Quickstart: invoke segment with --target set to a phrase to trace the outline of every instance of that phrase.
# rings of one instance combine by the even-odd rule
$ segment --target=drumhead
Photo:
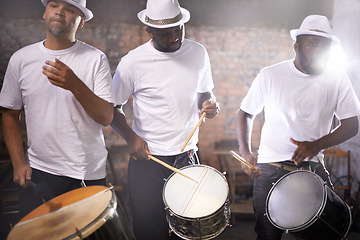
[[[166,182],[163,189],[163,197],[165,205],[174,213],[182,217],[195,218],[208,216],[214,213],[222,207],[228,198],[229,190],[226,178],[217,170],[209,166],[201,165],[192,165],[181,168],[180,170],[199,182],[197,183],[177,173],[173,173]]]
[[[84,228],[94,221],[107,207],[112,197],[113,192],[104,186],[90,186],[83,188],[79,188],[61,195],[45,203],[31,212],[20,221],[11,231],[7,240],[18,239],[63,239],[77,232],[76,229],[80,230]],[[93,232],[93,231],[86,233],[82,232],[84,238]],[[101,226],[104,222],[100,222]]]
[[[284,230],[297,230],[312,222],[323,209],[325,204],[326,196],[325,183],[319,176],[312,172],[303,170],[299,170],[297,171],[291,172],[285,175],[274,184],[267,197],[266,206],[267,216],[270,221],[277,227]]]

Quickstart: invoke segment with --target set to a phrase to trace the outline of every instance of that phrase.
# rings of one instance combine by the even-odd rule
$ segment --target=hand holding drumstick
[[[140,137],[130,129],[127,131],[131,134],[128,134],[127,142],[129,146],[129,154],[131,158],[135,160],[140,159],[145,159],[149,160],[150,159],[181,175],[197,183],[199,182],[179,170],[152,156],[148,148],[146,141]]]
[[[242,168],[246,174],[252,178],[258,177],[261,176],[261,173],[258,167],[253,165],[248,162],[243,158],[235,152],[231,150],[230,152],[233,156],[236,159],[242,163]]]
[[[204,117],[211,118],[213,118],[218,114],[219,110],[219,105],[215,97],[213,97],[207,101],[204,101],[202,105],[201,114],[199,120],[195,126],[187,139],[183,145],[181,149],[181,151],[184,151],[185,148],[189,142],[195,132],[200,125],[203,121]]]

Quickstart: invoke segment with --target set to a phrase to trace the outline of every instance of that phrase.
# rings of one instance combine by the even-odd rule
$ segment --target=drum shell
[[[297,239],[316,239],[339,240],[344,239],[348,233],[351,226],[351,212],[348,206],[332,189],[328,187],[322,179],[314,173],[309,171],[299,170],[297,171],[291,172],[285,175],[276,182],[270,191],[266,203],[266,214],[270,222],[276,227],[290,233]],[[273,192],[279,184],[286,184],[287,178],[294,176],[294,174],[298,174],[309,175],[305,177],[315,177],[322,183],[316,186],[318,191],[322,192],[322,202],[318,209],[314,212],[312,217],[307,221],[295,227],[285,227],[273,220],[269,210],[269,203]],[[307,207],[305,203],[303,206],[296,206],[301,209],[302,209]],[[294,219],[298,216],[294,215]]]
[[[209,166],[203,165],[190,165],[179,169],[194,179],[199,179],[191,174],[195,172],[202,171],[207,171],[216,176],[214,179],[208,179],[209,182],[214,183],[214,180],[222,189],[213,189],[212,191],[221,191],[222,204],[213,211],[199,216],[191,216],[174,211],[168,203],[166,196],[166,190],[175,182],[172,182],[174,176],[181,176],[177,173],[174,173],[167,179],[163,189],[163,198],[166,212],[166,216],[170,229],[176,234],[182,238],[187,239],[211,239],[221,234],[229,224],[230,218],[229,193],[228,184],[226,178],[217,170]],[[181,190],[175,194],[182,194]],[[212,195],[211,191],[206,193]],[[211,199],[215,196],[209,196]],[[171,184],[168,186],[169,181]],[[183,202],[184,200],[178,200]],[[188,201],[183,203],[189,203]]]
[[[92,233],[83,240],[104,240],[102,239],[111,240],[135,240],[135,237],[133,233],[130,224],[126,221],[127,217],[124,210],[121,206],[115,199],[111,199],[114,201],[114,205],[110,204],[104,212],[96,219],[86,227],[86,230]],[[80,239],[76,233],[75,233],[70,236],[63,240],[71,240]],[[101,222],[105,222],[100,227],[96,229],[95,225]],[[84,232],[85,229],[81,229],[80,233]]]
[[[209,216],[200,218],[188,218],[180,216],[173,212],[168,208],[166,210],[166,217],[170,227],[176,234],[185,239],[211,239],[216,237],[222,233],[229,224],[230,218],[231,213],[230,212],[229,202],[227,201],[222,208],[215,213]]]
[[[317,239],[338,240],[345,239],[350,229],[351,225],[351,213],[350,209],[346,203],[332,190],[326,186],[327,194],[327,202],[325,203],[325,207],[319,216],[306,228],[302,229],[298,231],[289,231],[297,239]]]

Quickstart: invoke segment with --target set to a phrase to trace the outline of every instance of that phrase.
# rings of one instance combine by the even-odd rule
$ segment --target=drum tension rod
[[[76,229],[76,233],[80,239],[80,240],[84,240],[83,239],[82,235],[79,229],[78,228],[74,228]]]

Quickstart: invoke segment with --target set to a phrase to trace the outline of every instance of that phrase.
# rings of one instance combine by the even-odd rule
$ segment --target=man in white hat
[[[309,168],[320,176],[331,186],[328,174],[323,164],[323,156],[322,151],[326,148],[339,144],[356,135],[358,131],[358,116],[360,112],[360,105],[348,77],[344,71],[327,65],[329,58],[331,44],[339,42],[333,35],[328,20],[325,16],[311,15],[305,18],[299,29],[290,30],[291,37],[295,40],[294,47],[295,59],[285,61],[263,69],[254,80],[247,94],[241,104],[237,122],[238,137],[240,154],[250,163],[256,167],[252,169],[243,166],[244,171],[250,176],[254,178],[254,189],[253,204],[256,216],[256,223],[255,230],[259,239],[281,239],[283,231],[273,226],[265,215],[265,203],[269,190],[278,179],[290,171],[303,167]],[[256,156],[251,150],[251,130],[254,118],[264,109],[265,117],[258,154]],[[339,119],[340,125],[334,130],[330,132],[334,115]],[[329,239],[324,235],[323,239]]]
[[[14,170],[13,178],[16,183],[23,187],[20,191],[20,218],[43,203],[42,199],[47,200],[83,185],[105,185],[107,151],[105,147],[102,127],[110,124],[113,117],[113,109],[115,101],[110,69],[107,58],[101,51],[76,39],[75,34],[93,15],[86,7],[86,0],[41,0],[46,8],[43,16],[47,29],[46,40],[25,47],[14,53],[9,62],[0,96],[0,104],[3,109],[2,113],[4,138],[9,152]],[[27,156],[24,156],[23,139],[21,125],[19,117],[23,108],[25,112],[27,136]],[[30,180],[44,189],[32,189]]]
[[[185,9],[180,7],[177,0],[148,0],[146,9],[138,13],[138,17],[147,27],[151,40],[131,51],[121,59],[113,77],[116,99],[116,104],[121,107],[115,109],[112,126],[127,142],[129,148],[130,158],[128,173],[134,230],[137,240],[148,239],[169,239],[169,227],[166,221],[162,192],[164,181],[173,172],[158,163],[148,159],[149,153],[166,163],[178,168],[191,164],[199,163],[196,155],[198,138],[198,128],[183,151],[182,147],[199,120],[199,114],[206,113],[206,118],[213,118],[218,114],[219,106],[212,92],[213,84],[209,59],[206,49],[198,43],[184,38],[185,29],[184,25],[190,18],[190,13]],[[121,108],[128,100],[131,95],[133,99],[133,108],[134,116],[132,128],[129,127]]]

